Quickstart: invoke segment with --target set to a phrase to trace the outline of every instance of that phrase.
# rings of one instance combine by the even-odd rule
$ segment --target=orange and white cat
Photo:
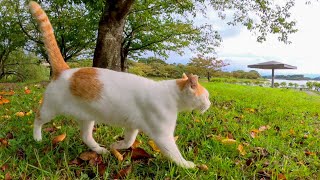
[[[129,148],[133,143],[140,129],[142,131],[155,141],[163,154],[179,165],[186,168],[192,168],[196,166],[193,162],[187,161],[183,158],[174,140],[174,133],[178,112],[188,110],[197,109],[204,112],[210,107],[209,94],[207,90],[198,83],[198,77],[193,75],[186,76],[185,73],[181,79],[162,81],[158,82],[131,74],[104,69],[91,67],[70,69],[63,59],[54,36],[52,27],[47,16],[38,4],[34,2],[30,2],[29,7],[33,16],[37,21],[42,34],[44,43],[49,57],[53,72],[53,77],[44,94],[43,102],[35,119],[33,135],[35,140],[39,141],[42,139],[41,130],[42,125],[48,122],[58,115],[72,115],[79,121],[81,136],[84,142],[89,148],[98,153],[105,153],[109,151],[102,147],[94,140],[92,134],[94,123],[104,123],[109,125],[118,126],[125,128],[124,139],[114,143],[109,148],[122,149]]]

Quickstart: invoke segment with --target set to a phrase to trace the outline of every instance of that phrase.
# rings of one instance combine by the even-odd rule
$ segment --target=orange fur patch
[[[205,91],[205,88],[198,83],[197,88],[195,92],[195,95],[198,96],[202,95]]]
[[[70,90],[73,95],[81,98],[87,100],[95,100],[101,97],[101,92],[103,85],[99,80],[98,77],[97,69],[93,68],[82,68],[80,69],[74,73],[70,79]]]
[[[184,89],[188,82],[188,79],[178,79],[177,78],[176,83],[181,91]],[[205,89],[202,85],[201,86],[198,82],[197,87],[195,90],[195,95],[198,96],[202,95],[205,91]]]
[[[176,83],[181,91],[183,90],[186,85],[188,81],[188,79],[178,79],[177,78]]]

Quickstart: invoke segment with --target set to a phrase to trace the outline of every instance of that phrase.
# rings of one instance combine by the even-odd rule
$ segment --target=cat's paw
[[[105,148],[101,147],[95,147],[97,148],[92,148],[92,150],[99,154],[105,154],[110,152]]]
[[[38,141],[42,141],[42,137],[40,136],[34,136],[34,140],[40,142]]]
[[[110,149],[128,149],[131,145],[132,144],[124,143],[126,142],[122,140],[117,142],[116,142],[110,145]]]
[[[181,165],[181,167],[186,168],[194,168],[197,166],[191,161],[184,161]]]

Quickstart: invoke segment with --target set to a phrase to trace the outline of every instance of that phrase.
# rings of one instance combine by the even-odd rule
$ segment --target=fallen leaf
[[[0,138],[0,140],[1,146],[6,147],[9,145],[7,139],[3,138]]]
[[[124,160],[122,159],[124,159],[122,154],[118,151],[115,149],[111,149],[111,153],[119,160],[117,161],[121,161],[120,162]]]
[[[25,159],[26,157],[25,151],[21,148],[19,148],[16,152],[16,156],[21,160]]]
[[[9,167],[9,165],[7,164],[5,164],[1,166],[0,168],[4,173]]]
[[[242,144],[239,144],[237,149],[238,149],[240,154],[244,156],[246,153]]]
[[[9,172],[8,171],[5,175],[5,176],[4,180],[12,180],[12,178]]]
[[[290,135],[295,135],[295,131],[292,129],[290,129],[289,133],[290,131]]]
[[[229,145],[230,144],[235,144],[236,142],[236,140],[227,138],[226,139],[222,139],[221,142],[223,144]]]
[[[88,152],[84,152],[80,154],[80,159],[84,160],[85,161],[90,161],[88,160],[94,159],[98,157],[98,154],[96,152],[92,151],[86,151]]]
[[[198,168],[203,171],[207,171],[210,169],[206,166],[208,165],[202,164],[201,165],[197,165],[197,169]]]
[[[149,140],[148,143],[152,148],[154,151],[159,152],[160,152],[160,150],[157,146],[153,140]]]
[[[305,151],[305,155],[308,156],[312,155],[316,155],[316,153],[308,151]]]
[[[25,116],[25,112],[17,112],[15,115],[19,117],[21,117]]]
[[[31,90],[29,89],[25,89],[24,93],[25,91],[25,94],[30,94],[31,92]]]
[[[30,116],[33,112],[31,109],[30,111],[26,113],[26,116]]]
[[[132,169],[132,165],[130,165],[126,166],[123,170],[122,168],[117,174],[112,177],[115,179],[121,179],[126,177],[127,175],[131,173]]]
[[[271,128],[269,127],[271,126],[267,125],[265,126],[261,126],[259,129],[260,132],[262,132]]]
[[[79,165],[83,162],[81,162],[82,160],[78,158],[77,158],[73,160],[68,163],[68,165]]]
[[[43,129],[44,132],[48,132],[51,133],[56,131],[57,129],[54,127],[48,127]]]
[[[228,132],[227,134],[227,138],[231,139],[235,139],[231,132]]]
[[[260,131],[256,129],[255,129],[250,132],[250,136],[253,138],[256,138],[258,134]]]
[[[107,168],[105,164],[102,163],[98,165],[98,172],[100,176],[103,176]]]
[[[132,146],[130,147],[135,148],[139,147],[142,143],[142,141],[136,139],[132,145]]]
[[[143,149],[138,147],[139,148],[132,149],[131,155],[131,159],[134,160],[150,159],[152,156],[149,154]]]
[[[193,120],[197,123],[202,122],[198,119]]]
[[[2,118],[10,120],[8,119],[11,119],[11,116],[7,115],[3,115],[5,116],[1,116]]]
[[[6,104],[10,102],[11,101],[5,98],[1,97],[0,100],[0,104]]]
[[[279,175],[278,173],[278,180],[286,180],[288,179],[284,176],[286,175],[284,175],[280,173]]]
[[[13,139],[14,137],[12,133],[10,132],[9,131],[6,135],[6,138],[9,139]]]
[[[257,111],[255,109],[251,108],[245,108],[244,110],[247,112],[251,113],[255,113]]]
[[[55,145],[62,141],[66,138],[66,133],[62,133],[64,134],[59,135],[54,138],[53,137],[52,144]]]

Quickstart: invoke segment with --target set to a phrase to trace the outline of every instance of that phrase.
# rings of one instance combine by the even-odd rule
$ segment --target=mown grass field
[[[69,117],[59,117],[44,126],[43,142],[35,142],[32,137],[32,124],[44,87],[38,84],[19,84],[12,87],[15,93],[11,95],[0,95],[11,102],[0,105],[0,179],[10,178],[17,179],[111,179],[117,176],[118,172],[129,166],[133,168],[125,172],[127,179],[262,179],[320,179],[320,96],[312,96],[305,93],[291,90],[256,87],[217,83],[202,83],[209,90],[212,107],[203,115],[196,112],[179,114],[176,132],[178,145],[184,157],[197,163],[207,165],[208,170],[195,169],[191,170],[183,169],[177,166],[152,149],[148,144],[149,139],[142,133],[137,137],[141,142],[140,147],[153,157],[146,160],[137,159],[133,160],[128,155],[124,161],[119,161],[113,154],[107,154],[90,161],[81,160],[80,154],[89,150],[81,141],[80,134],[76,121]],[[98,125],[94,134],[96,140],[107,147],[122,136],[122,129]],[[64,140],[54,145],[52,139],[64,133],[68,134]],[[8,92],[5,87],[0,85],[0,92]],[[23,116],[18,114],[16,112],[25,112]],[[30,91],[25,90],[26,85]]]

